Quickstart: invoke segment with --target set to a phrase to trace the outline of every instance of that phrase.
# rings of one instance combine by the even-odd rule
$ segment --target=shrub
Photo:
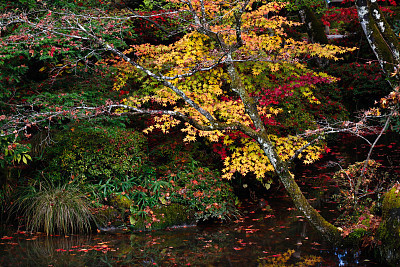
[[[340,192],[332,197],[337,200],[340,208],[345,211],[344,214],[350,211],[354,213],[358,211],[353,209],[362,209],[358,212],[363,213],[363,207],[371,207],[374,200],[379,199],[382,194],[390,184],[391,180],[388,174],[381,169],[381,164],[373,160],[369,160],[366,166],[365,165],[365,161],[356,163],[348,166],[347,168],[336,172],[333,177],[339,188]],[[362,170],[365,167],[364,176],[361,178]]]
[[[195,211],[195,218],[197,221],[211,219],[220,219],[225,220],[236,213],[235,203],[237,199],[233,193],[233,189],[227,182],[223,180],[218,172],[207,168],[198,166],[197,162],[193,161],[188,164],[177,167],[177,170],[169,170],[166,177],[173,186],[173,188],[167,190],[166,196],[170,202],[182,204]]]
[[[43,160],[49,162],[45,171],[51,173],[60,173],[61,177],[78,178],[96,183],[107,180],[117,178],[121,179],[126,176],[133,176],[140,168],[142,161],[147,156],[143,153],[146,142],[142,134],[132,130],[86,125],[73,125],[68,130],[57,133],[54,138],[55,144],[47,150]]]
[[[68,184],[56,184],[50,181],[41,182],[36,180],[34,183],[22,188],[16,201],[14,208],[18,213],[21,212],[25,221],[27,230],[32,231],[43,231],[48,235],[58,233],[66,234],[90,231],[93,219],[89,205],[85,195],[81,192],[77,185],[72,183]]]
[[[198,166],[197,162],[189,158],[187,163],[176,163],[175,167],[171,167],[165,171],[162,167],[163,173],[142,176],[141,183],[134,187],[124,195],[132,200],[130,221],[134,229],[141,229],[144,227],[150,229],[181,224],[183,222],[186,224],[211,219],[222,220],[226,220],[237,214],[237,210],[235,206],[237,198],[234,195],[232,187],[226,181],[222,180],[218,172],[211,170],[207,168]],[[166,214],[169,212],[174,212],[175,207],[180,206],[185,207],[185,209],[181,209],[175,220],[171,220],[171,214]]]

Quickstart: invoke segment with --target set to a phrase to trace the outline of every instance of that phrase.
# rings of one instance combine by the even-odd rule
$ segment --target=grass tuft
[[[52,182],[46,181],[44,182],[37,182],[24,188],[21,192],[17,200],[15,205],[17,213],[22,214],[26,225],[26,230],[34,232],[44,231],[47,235],[56,234],[67,234],[87,232],[91,231],[91,225],[94,220],[87,200],[85,196],[80,190],[78,186],[73,184],[56,184]]]

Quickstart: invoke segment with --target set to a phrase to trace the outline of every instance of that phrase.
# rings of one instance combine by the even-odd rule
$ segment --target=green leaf
[[[134,219],[132,215],[129,217],[130,223],[131,225],[135,225],[137,221],[137,220]]]
[[[16,157],[17,162],[20,163],[22,156],[21,158],[21,154],[17,154]]]
[[[159,197],[159,199],[161,203],[161,204],[166,205],[167,203],[167,202],[164,197]]]
[[[267,190],[270,189],[271,185],[270,183],[265,183],[264,186]]]

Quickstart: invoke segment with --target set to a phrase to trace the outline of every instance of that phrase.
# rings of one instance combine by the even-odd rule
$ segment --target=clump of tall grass
[[[90,205],[84,193],[80,190],[78,186],[74,184],[60,184],[49,181],[36,182],[23,188],[20,192],[15,205],[15,210],[18,214],[23,216],[25,226],[27,231],[37,232],[44,231],[47,235],[56,234],[65,234],[89,232],[94,219],[90,209]]]

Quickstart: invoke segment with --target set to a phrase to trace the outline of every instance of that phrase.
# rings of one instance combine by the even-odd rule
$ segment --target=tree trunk
[[[307,6],[303,6],[299,11],[299,15],[302,23],[304,23],[307,32],[309,44],[310,43],[328,44],[328,39],[325,30],[324,26],[321,21],[315,15],[311,8]],[[325,67],[329,64],[329,60],[322,58],[315,58],[313,61],[317,66],[321,68]]]
[[[340,234],[338,229],[327,221],[313,208],[305,197],[294,179],[294,175],[290,173],[287,163],[281,160],[268,136],[268,134],[258,112],[256,103],[246,90],[244,85],[236,68],[232,62],[227,67],[229,75],[231,79],[231,87],[240,97],[245,107],[246,112],[250,117],[256,129],[256,134],[252,133],[247,133],[256,140],[268,158],[279,178],[293,201],[295,206],[323,237],[333,244],[338,244],[340,240]],[[231,57],[230,53],[227,57]]]
[[[363,30],[371,48],[373,51],[383,71],[389,76],[393,73],[397,73],[390,80],[392,87],[394,87],[400,82],[400,74],[398,70],[400,62],[400,45],[397,37],[384,17],[377,4],[376,0],[368,1],[370,0],[356,0],[356,5],[358,13],[358,17]]]
[[[299,11],[300,18],[302,23],[306,26],[307,34],[308,34],[310,43],[315,43],[326,44],[328,43],[328,39],[325,32],[325,29],[321,21],[316,17],[314,13],[309,7],[305,6]]]
[[[295,180],[294,175],[290,173],[289,169],[286,163],[281,160],[274,149],[273,149],[271,144],[267,141],[259,139],[258,141],[264,151],[273,165],[275,170],[297,209],[303,214],[303,215],[323,237],[333,244],[339,244],[341,239],[339,230],[334,226],[323,218],[310,204],[303,194]]]

